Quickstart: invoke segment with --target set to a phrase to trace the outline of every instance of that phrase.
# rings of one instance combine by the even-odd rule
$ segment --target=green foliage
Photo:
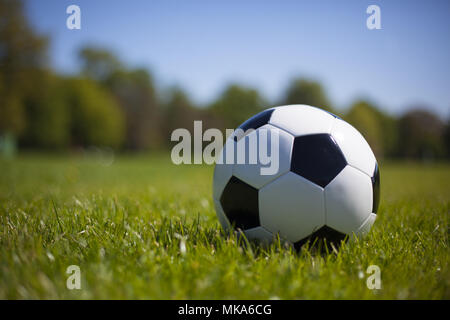
[[[331,104],[321,84],[317,82],[299,78],[300,79],[294,79],[289,86],[284,95],[284,99],[282,100],[281,104],[285,105],[292,104],[303,104],[310,105],[316,107],[321,108],[328,111],[333,112]]]
[[[0,133],[6,133],[19,134],[23,132],[26,124],[24,113],[24,108],[22,100],[19,95],[8,94],[0,91]]]
[[[51,149],[60,149],[68,147],[71,139],[70,124],[70,109],[67,99],[64,94],[64,81],[59,77],[43,72],[40,82],[40,86],[35,88],[25,99],[27,126],[25,131],[21,138],[22,145],[33,147],[39,146],[40,148]]]
[[[113,54],[105,49],[86,47],[80,50],[79,55],[81,60],[83,73],[95,81],[99,83],[116,97],[125,118],[126,128],[125,147],[132,150],[138,150],[161,147],[166,142],[163,138],[163,130],[164,124],[161,123],[162,117],[159,103],[150,73],[144,69],[129,69]]]
[[[449,119],[446,124],[445,129],[444,137],[446,150],[447,158],[450,159],[450,119]]]
[[[382,147],[383,145],[382,155],[386,157],[394,157],[397,153],[398,144],[402,142],[399,140],[398,125],[398,119],[392,116],[382,112],[381,110],[377,109],[377,113],[381,124],[382,132]]]
[[[82,69],[83,74],[99,82],[104,82],[108,81],[112,74],[117,71],[122,69],[121,63],[117,57],[109,51],[105,49],[101,48],[87,47],[83,47],[79,52],[79,58],[82,64],[81,70]]]
[[[200,120],[198,117],[199,111],[194,106],[190,100],[187,95],[182,89],[178,88],[173,88],[169,94],[169,98],[167,102],[164,106],[165,124],[165,136],[169,140],[172,131],[178,128],[184,128],[191,129],[193,126],[193,120]]]
[[[228,86],[221,95],[210,107],[212,112],[219,117],[223,119],[226,128],[236,128],[246,120],[257,113],[263,110],[266,105],[263,99],[255,89],[246,88],[235,84]]]
[[[84,146],[88,146],[92,145],[99,146],[119,147],[123,141],[124,133],[124,126],[123,117],[120,109],[112,96],[106,91],[90,80],[86,79],[68,79],[65,84],[65,93],[70,111],[71,126],[70,124],[72,144]]]
[[[399,141],[401,141],[398,146],[399,155],[403,157],[411,157],[432,160],[436,158],[443,157],[445,153],[445,143],[444,141],[445,125],[438,117],[426,110],[420,109],[416,109],[408,112],[399,119]]]
[[[204,131],[210,128],[217,128],[223,130],[224,135],[226,127],[224,124],[225,120],[221,117],[217,116],[211,108],[197,108],[191,101],[186,93],[180,87],[174,87],[168,92],[167,101],[163,104],[164,120],[165,127],[164,129],[166,141],[170,142],[169,146],[175,145],[169,140],[174,129],[184,128],[190,131],[191,135],[194,135],[193,129],[194,125],[194,121],[202,121],[202,130]],[[203,144],[204,148],[209,142],[204,142]]]
[[[5,0],[0,0],[0,84],[0,133],[4,133],[8,132],[17,135],[21,134],[26,126],[25,106],[23,101],[29,90],[34,88],[40,76],[39,71],[45,64],[45,56],[47,43],[46,39],[35,34],[28,22],[23,12],[23,6],[21,1]]]
[[[122,146],[128,150],[156,150],[170,145],[170,134],[174,128],[192,128],[194,120],[202,120],[204,129],[213,127],[221,129],[235,128],[252,116],[266,108],[268,104],[257,90],[233,84],[226,87],[221,95],[209,106],[203,109],[195,105],[181,89],[172,90],[168,101],[160,101],[153,78],[147,70],[140,68],[129,68],[111,51],[98,47],[84,47],[79,52],[81,67],[80,73],[68,80],[52,72],[47,66],[47,39],[35,33],[28,22],[21,1],[9,0],[0,0],[0,135],[12,135],[21,148],[62,149],[74,146],[86,148],[90,145]],[[411,111],[399,119],[383,112],[369,102],[357,101],[350,108],[344,118],[354,125],[366,138],[378,157],[399,157],[435,159],[450,156],[449,127],[428,111]],[[297,77],[291,81],[279,104],[309,104],[335,113],[321,83]]]
[[[86,146],[92,144],[116,147],[120,145],[123,139],[123,121],[122,116],[114,100],[109,93],[99,88],[95,83],[80,79],[65,81],[61,78],[53,75],[46,68],[46,54],[47,40],[35,34],[29,24],[23,12],[23,6],[21,1],[0,0],[0,45],[1,49],[0,62],[1,67],[0,72],[0,133],[11,133],[20,137],[21,146],[47,148],[62,148],[72,144]],[[86,56],[91,52],[87,51]]]
[[[374,107],[368,103],[363,101],[358,101],[353,104],[350,109],[348,113],[346,114],[345,119],[347,121],[360,131],[367,141],[376,155],[378,155],[382,152],[383,148],[382,129],[381,124],[377,115]]]
[[[378,217],[371,232],[365,239],[346,243],[339,250],[321,254],[305,248],[298,253],[280,243],[268,247],[248,246],[234,235],[222,234],[214,210],[211,194],[212,166],[174,166],[166,156],[119,157],[110,167],[93,159],[31,156],[12,162],[0,161],[0,298],[45,299],[70,298],[201,299],[450,299],[450,256],[448,232],[449,225],[450,173],[448,164],[430,166],[402,163],[381,163],[381,202]],[[381,270],[382,290],[369,290],[366,285],[368,265],[378,265]],[[81,290],[68,290],[66,268],[74,264],[81,267]]]
[[[344,119],[354,126],[366,139],[376,155],[380,157],[387,156],[393,156],[396,150],[398,141],[396,124],[396,120],[390,116],[382,112],[375,106],[369,102],[362,100],[353,103],[348,112],[344,115]]]
[[[126,124],[126,147],[133,150],[138,150],[161,147],[164,142],[162,135],[162,117],[160,107],[153,84],[153,81],[148,71],[143,69],[133,69],[131,70],[121,69],[114,72],[109,76],[104,83],[105,87],[116,97],[125,116]]]

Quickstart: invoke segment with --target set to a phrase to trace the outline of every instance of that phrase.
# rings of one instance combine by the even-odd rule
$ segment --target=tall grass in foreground
[[[371,232],[364,240],[347,242],[340,249],[320,254],[306,248],[298,252],[280,242],[268,247],[259,247],[231,234],[224,234],[218,224],[211,199],[212,166],[174,166],[166,156],[150,156],[120,157],[111,165],[99,159],[57,156],[27,155],[12,161],[0,160],[0,298],[138,298],[163,299],[202,298],[289,299],[450,299],[449,241],[450,185],[450,164],[424,165],[409,163],[381,163],[381,202],[378,218]],[[381,268],[382,289],[370,291],[366,285],[368,265],[377,265]],[[68,290],[66,269],[70,265],[79,265],[81,270],[81,290]]]

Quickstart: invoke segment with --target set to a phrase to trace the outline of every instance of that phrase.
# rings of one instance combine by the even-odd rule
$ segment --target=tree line
[[[79,51],[80,73],[70,76],[59,74],[51,69],[48,62],[48,38],[34,32],[24,14],[21,1],[0,0],[0,137],[13,136],[21,149],[60,150],[93,146],[104,146],[120,150],[138,151],[145,150],[157,150],[169,147],[171,132],[177,128],[192,129],[194,120],[203,120],[203,128],[234,128],[253,115],[271,106],[290,104],[307,104],[320,107],[336,114],[353,125],[364,135],[378,157],[429,159],[450,158],[450,122],[439,118],[425,106],[413,108],[398,117],[384,112],[372,102],[364,100],[355,101],[344,111],[336,110],[320,83],[312,80],[300,78],[294,79],[284,91],[280,101],[268,101],[256,89],[236,84],[229,84],[213,102],[206,105],[196,105],[181,87],[158,90],[150,72],[142,68],[132,68],[124,63],[110,51],[94,47],[84,47]]]

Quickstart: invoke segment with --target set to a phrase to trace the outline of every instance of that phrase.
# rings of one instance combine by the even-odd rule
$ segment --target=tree
[[[445,152],[444,139],[444,135],[445,125],[437,116],[423,108],[418,108],[410,110],[399,119],[399,138],[398,151],[400,156],[405,157],[411,157],[425,159],[434,159],[443,156]]]
[[[445,127],[444,140],[445,140],[446,154],[447,158],[450,159],[450,119],[448,119]]]
[[[22,146],[35,148],[37,147],[49,149],[56,148],[63,148],[68,146],[70,142],[70,107],[65,92],[64,81],[61,77],[48,73],[43,73],[41,78],[39,88],[25,97],[24,102],[26,113],[26,118],[27,126],[21,138],[20,142]]]
[[[222,119],[227,128],[236,128],[247,119],[263,110],[266,103],[260,95],[257,90],[243,87],[234,84],[227,87],[222,94],[210,107],[211,110],[214,115]]]
[[[375,111],[375,107],[364,101],[359,101],[354,103],[351,107],[349,111],[344,118],[358,130],[365,138],[371,147],[374,152],[377,156],[383,154],[383,146],[382,129],[381,124],[377,116]]]
[[[108,91],[101,87],[91,80],[74,78],[65,81],[64,89],[64,96],[69,107],[70,113],[70,130],[72,144],[78,146],[89,146],[93,145],[98,146],[119,147],[123,141],[125,129],[122,112],[114,98]]]
[[[122,65],[118,58],[108,50],[101,48],[85,47],[80,50],[78,55],[81,61],[82,66],[81,67],[82,73],[86,76],[99,82],[103,83],[109,80],[112,74],[117,71],[123,69]]]
[[[380,157],[394,155],[397,141],[397,135],[396,122],[394,118],[384,113],[374,105],[367,101],[359,100],[354,102],[344,117],[344,119],[357,128],[366,139],[376,155]]]
[[[159,103],[151,76],[145,69],[135,69],[133,70],[120,70],[113,73],[107,82],[107,86],[118,100],[121,107],[125,115],[127,132],[126,147],[130,149],[137,150],[160,147],[163,143],[162,130],[162,117]]]
[[[46,57],[47,39],[39,36],[34,33],[27,20],[23,12],[23,5],[21,1],[9,0],[0,0],[0,110],[0,134],[8,132],[17,135],[21,134],[24,130],[26,126],[26,113],[24,103],[24,99],[30,90],[36,90],[37,85],[46,62]]]
[[[97,48],[87,48],[82,49],[79,55],[82,61],[83,73],[93,80],[98,81],[113,94],[119,103],[126,120],[126,141],[125,145],[128,149],[137,150],[160,147],[163,143],[161,117],[161,112],[152,78],[148,71],[144,69],[127,69],[119,60],[116,56],[106,50]]]
[[[397,148],[399,139],[398,128],[398,119],[390,115],[377,110],[378,111],[378,115],[382,130],[382,138],[383,156],[390,157],[394,157],[397,153]]]
[[[287,89],[281,102],[281,104],[285,105],[294,104],[304,104],[313,106],[321,108],[330,112],[333,112],[330,102],[321,84],[317,82],[299,78],[293,80]]]
[[[25,102],[26,109],[27,127],[21,140],[21,145],[26,147],[51,149],[68,147],[69,145],[81,147],[98,146],[106,146],[116,148],[120,147],[124,139],[124,121],[122,112],[115,99],[110,92],[89,79],[73,77],[65,78],[49,74],[41,79],[42,85],[35,93],[26,97]]]
[[[169,142],[172,131],[178,128],[185,128],[189,130],[193,127],[193,121],[199,120],[199,111],[195,108],[187,95],[181,88],[176,87],[171,89],[169,93],[169,97],[168,101],[164,105],[164,122],[165,126],[164,131],[164,135],[167,139]]]

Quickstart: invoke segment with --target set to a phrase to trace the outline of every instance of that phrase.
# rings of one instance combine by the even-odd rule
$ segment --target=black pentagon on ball
[[[236,141],[240,140],[244,135],[245,137],[245,132],[250,129],[256,130],[258,128],[263,126],[268,123],[274,110],[275,109],[269,109],[261,112],[252,117],[240,125],[238,128],[244,131],[244,134],[240,136],[235,136],[234,139]]]
[[[373,197],[373,201],[372,212],[376,214],[377,213],[380,199],[380,175],[379,170],[377,162],[375,168],[373,175],[371,179],[372,181]]]
[[[260,226],[258,199],[258,190],[242,181],[234,176],[233,175],[225,187],[220,198],[220,201],[225,214],[232,226],[244,230]]]
[[[339,147],[330,134],[313,134],[311,135],[299,136],[294,139],[293,149],[291,163],[291,171],[322,187],[324,187],[336,177],[341,170],[345,167],[347,163],[343,154]]]
[[[327,248],[329,244],[333,244],[337,248],[346,238],[346,234],[340,232],[330,227],[325,225],[307,237],[294,243],[294,249],[298,250],[309,241],[310,246],[323,246],[321,247],[327,246]]]

